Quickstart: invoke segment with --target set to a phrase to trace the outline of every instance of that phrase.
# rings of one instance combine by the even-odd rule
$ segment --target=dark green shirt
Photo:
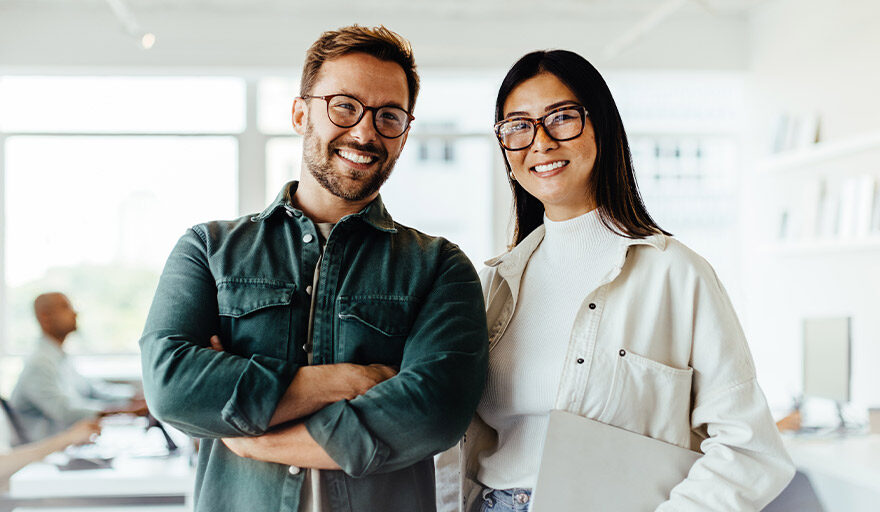
[[[341,467],[343,471],[322,471],[322,486],[334,511],[434,511],[433,455],[453,445],[464,432],[477,406],[487,372],[487,331],[480,283],[472,265],[456,245],[393,222],[379,197],[359,213],[344,217],[334,226],[324,249],[315,304],[313,332],[313,364],[347,363],[399,365],[399,374],[352,400],[337,401],[303,420],[310,434]],[[184,234],[168,258],[152,305],[141,342],[145,394],[152,414],[191,435],[201,438],[194,504],[197,511],[298,511],[305,470],[294,475],[287,466],[241,458],[229,451],[218,438],[259,435],[266,431],[277,404],[299,367],[307,364],[306,344],[312,279],[321,249],[314,223],[289,203],[298,183],[288,183],[273,204],[257,216],[197,225]],[[225,352],[207,349],[212,334],[220,334]]]

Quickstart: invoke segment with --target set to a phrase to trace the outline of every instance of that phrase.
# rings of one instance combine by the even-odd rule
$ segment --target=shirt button
[[[624,349],[620,349],[619,354],[622,357],[626,355],[626,351]]]
[[[583,358],[579,358],[575,361],[579,364],[583,364],[584,363],[584,359]]]
[[[305,290],[308,295],[311,295],[312,291],[312,286],[310,285],[308,286],[307,286]]]
[[[301,468],[296,466],[290,466],[288,469],[289,474],[294,475],[296,475],[300,473],[301,472]]]
[[[524,493],[519,493],[515,495],[515,500],[520,504],[527,504],[530,498],[528,494]]]
[[[305,234],[302,239],[304,243],[309,243],[313,241],[314,237],[310,234]]]
[[[596,309],[596,305],[595,303],[591,303],[590,302],[589,307],[591,310]]]
[[[294,215],[294,213],[290,210],[286,210],[286,212],[287,216],[292,218]]]

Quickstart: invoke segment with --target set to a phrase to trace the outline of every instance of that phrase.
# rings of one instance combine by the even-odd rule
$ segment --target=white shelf
[[[763,254],[786,255],[818,254],[823,253],[869,251],[880,251],[880,235],[874,235],[869,237],[846,239],[823,239],[792,241],[781,241],[767,244],[759,248],[759,252]]]
[[[880,150],[880,133],[874,133],[836,142],[822,142],[803,149],[775,155],[759,162],[758,167],[759,172],[766,173],[778,173],[790,171],[795,171],[817,166],[822,163],[838,158],[850,156],[873,150]]]

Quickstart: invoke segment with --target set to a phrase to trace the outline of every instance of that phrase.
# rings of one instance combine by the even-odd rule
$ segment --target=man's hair
[[[310,94],[319,74],[320,69],[324,62],[352,53],[365,53],[381,60],[389,61],[399,64],[405,73],[407,81],[409,96],[408,112],[412,113],[419,90],[419,79],[410,43],[401,36],[381,25],[377,27],[364,27],[355,24],[332,31],[325,31],[307,51],[301,79],[301,95]]]

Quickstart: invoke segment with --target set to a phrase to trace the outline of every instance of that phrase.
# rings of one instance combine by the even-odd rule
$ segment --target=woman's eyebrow
[[[552,104],[545,107],[545,111],[549,111],[562,106],[569,104],[575,104],[577,103],[573,100],[565,100]]]
[[[571,104],[576,104],[575,100],[565,100],[548,105],[545,107],[545,111],[549,111],[564,105]],[[515,111],[507,113],[504,117],[506,118],[522,116],[529,117],[529,113],[524,111]]]

